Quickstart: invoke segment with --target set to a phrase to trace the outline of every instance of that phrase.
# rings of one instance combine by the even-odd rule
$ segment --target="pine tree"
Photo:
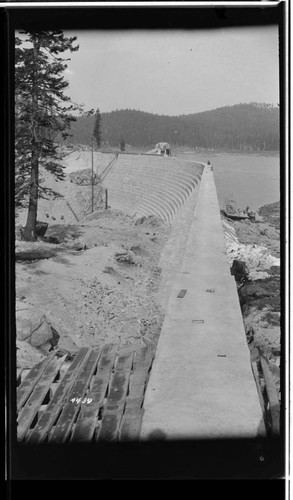
[[[40,32],[22,32],[25,38],[16,37],[15,62],[15,137],[16,203],[28,207],[28,212],[26,225],[23,231],[23,238],[28,241],[36,241],[36,229],[38,202],[39,197],[45,197],[50,194],[58,195],[50,189],[43,186],[40,177],[40,165],[52,173],[59,181],[65,177],[61,163],[61,155],[55,142],[57,136],[60,132],[63,138],[67,137],[71,122],[76,119],[72,116],[72,111],[78,109],[64,93],[69,84],[64,78],[63,73],[67,67],[66,61],[70,60],[58,56],[66,51],[74,52],[80,47],[74,44],[76,37],[65,37],[62,31],[42,31]]]
[[[101,130],[101,122],[102,124],[101,114],[99,108],[97,108],[95,116],[95,123],[93,133],[93,135],[96,141],[97,147],[99,150],[101,146],[102,137]]]
[[[125,151],[126,147],[125,142],[123,137],[121,137],[120,142],[120,149],[123,153]]]

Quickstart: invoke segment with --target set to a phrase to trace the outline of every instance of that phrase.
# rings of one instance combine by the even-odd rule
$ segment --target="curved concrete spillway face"
[[[144,155],[130,155],[124,154],[119,156],[103,178],[103,186],[108,189],[109,203],[111,207],[139,217],[146,215],[155,215],[167,223],[171,223],[178,212],[199,184],[203,169],[203,164],[184,161],[173,158]]]
[[[170,235],[162,253],[159,265],[161,269],[160,289],[158,296],[161,305],[165,310],[174,276],[179,269],[181,264],[191,223],[194,216],[202,174],[206,165],[198,162],[182,160],[175,157],[168,158],[145,155],[134,155],[126,154],[120,155],[113,163],[114,155],[102,154],[101,175],[103,184],[108,190],[109,205],[114,208],[138,217],[154,215],[172,227]]]

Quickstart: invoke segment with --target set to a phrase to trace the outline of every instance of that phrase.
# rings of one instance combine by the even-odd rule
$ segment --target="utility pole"
[[[92,214],[94,210],[94,168],[93,170],[94,163],[94,159],[93,142],[93,136],[91,139],[91,176],[92,194]]]
[[[108,209],[108,190],[106,187],[105,192],[105,209]]]

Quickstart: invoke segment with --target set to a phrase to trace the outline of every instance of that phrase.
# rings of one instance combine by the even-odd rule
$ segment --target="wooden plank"
[[[43,373],[48,365],[52,360],[55,355],[55,351],[51,351],[53,352],[48,356],[41,362],[32,368],[24,380],[20,385],[17,390],[17,411],[19,412],[26,401],[34,389],[41,377]]]
[[[278,396],[275,384],[269,366],[267,359],[262,355],[260,355],[260,361],[263,374],[265,382],[265,386],[268,399],[269,403],[269,407],[271,418],[271,431],[273,435],[280,435],[280,405]]]
[[[133,374],[130,378],[130,387],[129,394],[126,400],[126,408],[128,409],[137,407],[141,407],[143,402],[148,374],[145,370],[137,370],[137,372]],[[134,378],[134,380],[131,379]]]
[[[114,373],[111,379],[107,405],[107,410],[114,410],[122,405],[124,406],[128,388],[128,384],[134,356],[134,351],[126,354],[120,355],[117,360]]]
[[[128,353],[119,355],[117,358],[117,360],[115,366],[115,372],[122,371],[128,372],[132,368],[134,353],[134,351]]]
[[[106,411],[103,417],[100,428],[97,433],[97,441],[117,441],[118,437],[119,428],[123,411],[124,410],[116,411]]]
[[[98,369],[99,371],[106,370],[112,370],[113,368],[113,363],[114,363],[117,352],[117,346],[116,346],[112,344],[105,344],[102,349],[101,354],[98,365]]]
[[[87,360],[68,395],[67,401],[64,407],[56,425],[52,430],[49,436],[49,443],[63,443],[70,436],[71,430],[81,406],[90,382],[92,376],[97,364],[100,351],[96,349],[92,349]]]
[[[91,441],[94,435],[97,423],[98,415],[106,394],[115,360],[118,347],[108,344],[103,347],[99,360],[98,367],[92,386],[88,392],[87,397],[92,401],[88,404],[82,404],[71,438],[71,441],[76,442],[87,442]]]
[[[90,353],[90,348],[86,347],[82,347],[78,352],[68,369],[65,373],[49,403],[46,410],[42,415],[32,432],[27,442],[37,443],[45,440],[55,421],[62,408],[62,406],[66,401],[66,397],[72,386],[79,374]]]
[[[94,435],[100,409],[104,399],[109,382],[111,372],[103,371],[96,379],[91,390],[87,393],[87,402],[81,406],[81,408],[71,437],[71,441],[76,442],[90,442]]]
[[[154,357],[154,349],[151,347],[145,347],[135,354],[134,366],[134,370],[130,378],[130,382],[129,393],[126,399],[126,405],[120,428],[119,436],[119,440],[138,440],[139,438],[143,414],[143,410],[142,406],[150,368]]]
[[[145,367],[149,369],[151,363],[154,357],[155,352],[154,347],[150,345],[142,347],[139,351],[135,351],[135,355],[133,365],[135,371],[138,368]]]
[[[134,366],[134,370],[130,378],[130,383],[129,394],[126,400],[126,409],[128,409],[141,406],[143,401],[146,385],[148,378],[148,373],[152,363],[154,356],[154,350],[150,347],[145,347],[135,354]]]
[[[58,371],[65,360],[66,356],[57,359],[56,358],[49,363],[43,373],[41,378],[38,383],[35,387],[29,398],[19,414],[17,432],[18,440],[21,441],[25,438],[25,435],[32,423],[37,414],[40,407]]]
[[[134,352],[132,352],[118,357],[114,373],[111,379],[108,399],[104,415],[103,416],[101,426],[98,435],[98,440],[114,441],[118,439],[119,428],[123,414],[129,382],[130,374],[132,367]]]
[[[126,409],[123,417],[119,433],[119,441],[135,440],[139,440],[142,422],[144,411],[144,409],[140,408],[135,408],[133,409]]]

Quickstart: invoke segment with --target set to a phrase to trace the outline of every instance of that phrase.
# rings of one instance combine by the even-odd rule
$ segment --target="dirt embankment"
[[[259,211],[260,222],[253,222],[249,220],[233,221],[229,219],[229,225],[234,228],[239,243],[230,241],[227,245],[228,256],[230,255],[231,262],[236,259],[246,263],[248,275],[238,280],[238,293],[249,347],[259,347],[268,359],[277,387],[280,388],[280,317],[281,313],[280,304],[280,202],[261,207]]]
[[[19,311],[18,340],[18,366],[28,366],[39,360],[36,351],[45,354],[53,347],[62,352],[74,353],[82,346],[101,346],[106,342],[112,342],[126,348],[134,343],[144,344],[157,342],[164,314],[157,299],[161,270],[158,266],[161,253],[169,234],[170,227],[154,217],[143,218],[139,220],[116,211],[101,210],[93,213],[74,225],[57,224],[49,226],[46,236],[57,239],[59,243],[51,244],[45,242],[27,243],[18,239],[16,243],[16,287],[17,307]],[[31,340],[30,351],[31,358],[22,351],[29,348],[27,342],[22,342],[25,336],[26,319],[21,312],[28,306],[39,312],[55,333],[55,342],[47,338],[45,344],[37,347]],[[31,331],[44,331],[43,322],[40,326],[30,325]],[[39,252],[35,260],[27,260],[33,247],[34,252]]]

